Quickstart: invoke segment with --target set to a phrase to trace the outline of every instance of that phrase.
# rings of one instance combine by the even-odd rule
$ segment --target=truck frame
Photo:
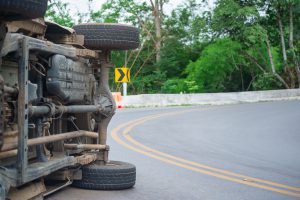
[[[57,24],[40,20],[6,21],[0,21],[0,154],[0,199],[40,199],[62,188],[72,184],[78,187],[90,189],[124,189],[131,188],[135,183],[136,171],[135,166],[125,162],[110,161],[108,157],[109,147],[107,143],[107,128],[115,112],[116,106],[109,87],[109,69],[115,66],[111,62],[111,50],[118,50],[135,49],[138,45],[138,30],[132,26],[117,24],[84,24],[70,29]],[[120,43],[119,38],[123,35],[130,35],[125,42]],[[48,187],[46,183],[55,181],[55,186]],[[115,176],[115,180],[108,180],[112,172]],[[101,35],[104,29],[111,31]],[[98,174],[96,177],[88,173],[92,172]],[[128,172],[126,176],[122,175],[124,171]]]

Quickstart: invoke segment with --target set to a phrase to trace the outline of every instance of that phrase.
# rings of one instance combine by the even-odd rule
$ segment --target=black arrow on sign
[[[121,76],[119,77],[118,81],[120,82],[124,79],[125,75],[125,74],[122,69],[118,69],[119,72]]]

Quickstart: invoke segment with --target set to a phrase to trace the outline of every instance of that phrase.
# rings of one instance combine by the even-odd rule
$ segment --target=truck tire
[[[133,164],[117,161],[111,161],[105,165],[101,164],[93,163],[82,167],[82,180],[74,180],[73,186],[86,189],[97,190],[116,190],[129,189],[135,185],[136,177],[136,168]]]
[[[11,20],[15,20],[32,19],[42,17],[44,16],[47,9],[47,4],[48,0],[0,0],[0,20],[6,20],[10,21]]]
[[[109,23],[105,24],[97,23],[92,24],[82,24],[74,26],[73,28],[78,35],[85,35],[84,44],[85,47],[94,50],[125,50],[136,49],[139,45],[139,30],[132,26],[120,24],[115,24]]]

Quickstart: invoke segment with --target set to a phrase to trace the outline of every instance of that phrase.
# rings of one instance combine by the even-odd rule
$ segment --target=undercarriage
[[[109,147],[106,142],[107,138],[107,128],[116,108],[115,103],[109,88],[109,69],[114,66],[111,62],[111,53],[116,47],[103,49],[99,46],[100,50],[90,49],[83,47],[89,34],[80,35],[54,23],[32,21],[2,23],[0,27],[0,149],[0,199],[27,199],[42,198],[62,188],[72,184],[78,187],[93,189],[107,188],[104,183],[100,185],[101,179],[100,175],[92,188],[88,188],[86,183],[90,177],[88,171],[96,165],[96,172],[102,173],[108,163],[115,163],[112,165],[123,165],[122,163],[110,161],[108,157]],[[125,186],[128,188],[134,186],[135,180],[135,167],[131,164],[129,168],[134,174],[127,180],[132,184]],[[48,188],[47,182],[58,181],[58,186]],[[118,30],[124,26],[110,25],[112,29]],[[130,49],[135,48],[131,43],[126,47]],[[116,174],[121,176],[122,172],[115,170]],[[121,49],[127,49],[123,42]],[[31,188],[35,188],[36,192],[32,192]],[[103,25],[97,27],[102,30]],[[112,189],[126,189],[117,187]],[[139,36],[133,36],[134,40]],[[25,27],[24,23],[29,23]],[[88,29],[90,25],[85,25]],[[59,31],[55,32],[56,27]]]

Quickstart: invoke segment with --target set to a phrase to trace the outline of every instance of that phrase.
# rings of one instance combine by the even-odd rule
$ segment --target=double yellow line
[[[118,126],[112,130],[111,135],[114,140],[125,147],[132,150],[144,155],[161,161],[170,164],[200,173],[216,177],[221,179],[238,183],[279,193],[296,197],[300,198],[300,188],[286,185],[274,182],[252,177],[208,166],[178,157],[162,152],[146,146],[137,141],[131,136],[129,134],[132,129],[137,126],[149,121],[158,119],[162,117],[178,115],[183,114],[188,112],[199,111],[199,109],[188,109],[190,110],[179,111],[153,115],[144,117],[127,122]],[[120,138],[119,132],[122,136]],[[122,133],[120,131],[123,129]]]

